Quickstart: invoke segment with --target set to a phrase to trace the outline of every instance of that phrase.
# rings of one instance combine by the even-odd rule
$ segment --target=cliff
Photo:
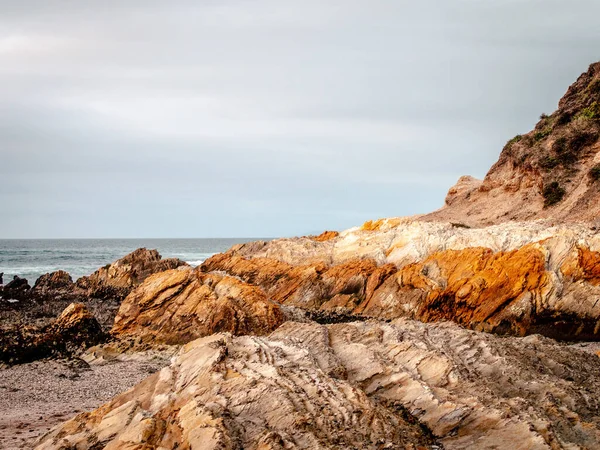
[[[595,221],[600,215],[600,62],[591,65],[568,90],[559,103],[557,110],[549,115],[543,114],[534,129],[526,134],[516,136],[508,141],[499,158],[482,181],[469,177],[463,177],[449,191],[443,208],[422,218],[426,220],[459,221],[471,226],[485,226],[513,220],[549,219],[556,222]]]

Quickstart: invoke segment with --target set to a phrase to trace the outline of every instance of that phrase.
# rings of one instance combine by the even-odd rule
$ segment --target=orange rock
[[[179,344],[188,342],[196,338],[224,331],[238,335],[245,334],[263,335],[269,333],[283,322],[284,318],[279,306],[268,300],[265,295],[258,287],[249,285],[232,277],[215,274],[208,274],[189,268],[166,271],[150,276],[124,300],[116,317],[112,333],[118,337],[131,336],[139,337],[144,341],[171,344]]]
[[[364,300],[367,288],[367,282],[372,273],[376,271],[377,267],[375,261],[369,259],[359,260],[351,260],[341,264],[329,267],[325,263],[321,263],[293,266],[274,259],[260,257],[248,259],[242,257],[225,254],[213,256],[203,264],[202,269],[206,271],[224,271],[232,275],[239,277],[246,282],[260,286],[271,299],[283,304],[310,309],[321,309],[343,308],[352,310]],[[331,302],[332,298],[341,295]]]
[[[370,220],[366,222],[361,226],[361,230],[366,231],[378,231],[384,228],[389,229],[394,228],[400,224],[401,220],[400,218],[393,218],[387,219],[388,218],[384,219]]]
[[[311,239],[318,242],[322,242],[330,240],[335,238],[339,236],[339,232],[335,231],[324,231],[324,232],[317,236],[311,236]]]
[[[560,269],[564,276],[568,277],[574,281],[583,280],[597,286],[600,285],[600,252],[589,251],[590,249],[582,247],[577,247],[577,255],[571,255],[565,262]]]
[[[186,265],[186,263],[176,258],[163,259],[157,250],[149,250],[145,248],[140,248],[113,263],[99,269],[89,276],[84,276],[77,280],[77,287],[85,289],[90,297],[107,298],[123,298],[135,287],[144,281],[149,275]]]

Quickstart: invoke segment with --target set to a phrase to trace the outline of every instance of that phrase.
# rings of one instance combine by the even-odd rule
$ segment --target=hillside
[[[600,214],[600,62],[592,64],[569,88],[559,103],[557,110],[550,115],[543,114],[534,129],[527,134],[515,136],[507,142],[498,159],[482,181],[468,176],[461,177],[456,185],[449,190],[444,207],[433,213],[424,216],[423,220],[443,220],[456,221],[472,226],[483,226],[514,220],[549,219],[553,221],[594,221]]]

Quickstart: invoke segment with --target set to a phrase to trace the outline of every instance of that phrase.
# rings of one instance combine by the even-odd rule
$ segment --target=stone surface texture
[[[597,448],[600,444],[600,419],[597,414],[600,395],[600,358],[544,337],[508,338],[466,330],[452,323],[428,324],[402,319],[387,324],[375,321],[324,326],[311,323],[288,322],[267,337],[217,334],[188,343],[171,365],[93,412],[83,413],[56,428],[38,442],[37,449],[91,448],[168,449],[337,449],[432,448],[461,449],[530,449]]]

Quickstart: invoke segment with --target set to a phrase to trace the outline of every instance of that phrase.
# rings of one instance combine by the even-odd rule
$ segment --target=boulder
[[[157,250],[149,250],[145,248],[140,248],[120,259],[99,269],[89,276],[80,277],[76,283],[78,287],[86,291],[89,297],[102,298],[113,298],[122,299],[126,297],[132,289],[140,285],[149,275],[187,265],[184,261],[174,258],[163,259]]]
[[[246,334],[263,335],[269,333],[284,321],[284,316],[279,306],[268,299],[261,289],[247,284],[235,278],[216,274],[205,274],[188,266],[151,275],[124,300],[117,314],[112,332],[114,336],[121,338],[131,337],[146,342],[172,344],[183,344],[197,338],[219,332],[226,331],[236,335]]]
[[[33,289],[41,293],[46,292],[52,290],[69,290],[73,288],[74,284],[72,279],[69,273],[63,270],[59,270],[54,272],[45,274],[39,277],[36,281]]]
[[[1,288],[0,289],[0,293],[2,298],[6,300],[22,300],[26,298],[31,288],[29,284],[27,279],[15,275],[12,280]]]
[[[107,337],[94,317],[82,304],[70,304],[57,319],[48,325],[40,328],[31,326],[15,326],[0,331],[0,361],[11,364],[28,362],[49,357],[73,357],[86,348],[103,342]]]

